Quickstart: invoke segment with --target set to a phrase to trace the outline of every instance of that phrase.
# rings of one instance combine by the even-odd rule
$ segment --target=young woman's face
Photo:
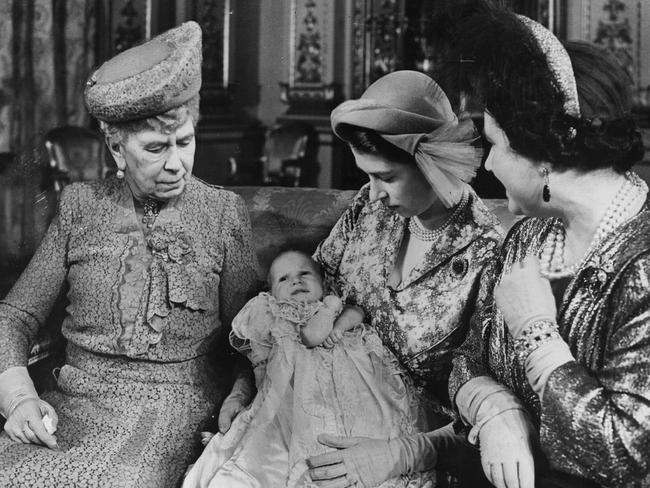
[[[276,258],[271,267],[270,272],[270,279],[271,293],[276,299],[283,300],[296,300],[311,303],[322,299],[324,291],[321,276],[314,262],[306,256],[300,253],[292,252],[288,252]]]
[[[360,152],[352,149],[358,167],[370,177],[370,201],[380,200],[388,208],[404,217],[413,217],[421,214],[430,208],[437,199],[437,197],[419,168],[414,164],[390,161],[382,156]]]
[[[507,136],[490,113],[484,112],[484,130],[485,136],[491,147],[485,163],[485,168],[493,173],[505,187],[509,211],[516,215],[537,215],[542,201],[542,189],[544,183],[540,165],[521,155],[512,150]]]
[[[153,198],[164,201],[180,195],[184,191],[186,183],[190,178],[193,167],[195,148],[194,126],[190,117],[175,130],[169,133],[164,133],[151,129],[141,130],[128,136],[120,143],[118,151],[111,150],[119,167],[125,167],[125,177],[136,197],[143,198]]]

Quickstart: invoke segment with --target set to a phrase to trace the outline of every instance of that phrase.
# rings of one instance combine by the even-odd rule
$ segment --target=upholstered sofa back
[[[253,232],[253,238],[262,273],[265,274],[270,262],[281,248],[294,247],[310,252],[315,248],[317,243],[324,238],[355,196],[357,191],[307,188],[267,187],[228,187],[233,191],[242,196],[249,210]],[[498,217],[506,230],[518,219],[507,210],[507,200],[495,199],[488,199],[484,202]]]
[[[326,189],[275,187],[228,187],[233,191],[242,196],[248,208],[252,224],[254,245],[260,265],[261,278],[265,277],[269,264],[280,249],[290,247],[312,252],[319,241],[326,237],[333,226],[355,196],[356,191],[349,191]],[[30,368],[40,390],[53,387],[50,371],[63,360],[62,349],[63,341],[59,331],[61,320],[64,313],[62,305],[50,318],[48,325],[40,331],[36,342],[32,347],[30,357]],[[507,209],[505,200],[485,200],[488,207],[494,211],[506,230],[517,220]]]

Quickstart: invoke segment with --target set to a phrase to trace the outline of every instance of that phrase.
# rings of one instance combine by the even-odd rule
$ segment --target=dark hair
[[[588,170],[610,166],[623,172],[642,156],[642,146],[640,136],[630,115],[629,96],[623,94],[629,89],[629,78],[616,59],[601,49],[581,43],[570,43],[568,49],[575,73],[582,113],[580,119],[566,115],[564,106],[566,97],[549,66],[544,53],[530,30],[515,14],[488,1],[474,1],[469,8],[462,9],[462,17],[453,19],[454,24],[446,49],[448,62],[440,75],[449,82],[454,78],[462,89],[477,97],[505,132],[514,151],[533,160],[551,162],[557,170],[572,168]],[[590,111],[598,106],[598,117]]]
[[[374,130],[361,127],[349,124],[343,123],[337,127],[337,132],[340,138],[347,143],[353,148],[361,153],[375,155],[383,157],[393,162],[397,162],[407,164],[411,164],[415,162],[414,157],[410,154],[394,145],[384,139]]]
[[[610,166],[622,172],[631,168],[634,163],[642,159],[644,151],[642,137],[631,115],[631,95],[632,79],[615,56],[605,49],[584,41],[572,41],[564,44],[570,56],[577,85],[581,114],[574,148],[577,167],[588,169]]]

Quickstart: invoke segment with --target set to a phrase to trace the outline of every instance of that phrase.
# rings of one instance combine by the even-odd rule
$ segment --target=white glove
[[[226,398],[221,406],[218,418],[218,427],[220,432],[224,433],[229,430],[234,419],[252,400],[254,387],[248,371],[242,371],[235,381],[232,389],[230,393]]]
[[[551,373],[560,366],[568,362],[575,360],[566,341],[557,339],[543,344],[529,354],[525,362],[525,370],[527,378],[533,390],[537,393],[541,401],[546,384]]]
[[[534,468],[533,447],[537,439],[537,434],[521,401],[505,386],[486,375],[474,378],[463,385],[456,394],[455,401],[462,419],[473,426],[467,439],[472,443],[480,442],[481,459],[485,475],[497,488],[534,488]]]
[[[481,461],[484,472],[489,481],[498,488],[535,488],[535,473],[533,453],[534,445],[537,434],[525,411],[517,409],[501,412],[484,424],[479,433]]]
[[[311,457],[307,462],[310,467],[309,474],[316,486],[333,488],[353,486],[374,487],[389,479],[414,472],[433,469],[437,461],[437,450],[435,446],[435,432],[387,440],[358,437],[341,437],[324,434],[317,436],[320,443],[339,450]]]
[[[43,400],[34,399],[30,398],[17,405],[5,423],[4,429],[12,440],[28,444],[39,444],[44,445],[54,450],[59,450],[56,438],[53,434],[56,430],[58,422],[58,417],[52,406]],[[48,426],[44,422],[44,418],[50,418],[52,431],[48,432]]]

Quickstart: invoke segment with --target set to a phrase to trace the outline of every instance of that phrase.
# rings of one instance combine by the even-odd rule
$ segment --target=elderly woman
[[[572,44],[568,53],[550,32],[532,20],[503,11],[478,11],[460,23],[457,55],[474,62],[470,78],[485,101],[485,136],[492,145],[486,165],[505,185],[511,211],[532,217],[519,222],[508,235],[495,270],[497,281],[493,305],[486,308],[474,323],[468,339],[455,360],[449,391],[463,419],[471,426],[470,440],[480,440],[483,470],[496,487],[534,487],[533,448],[539,435],[543,456],[536,460],[541,483],[551,482],[543,467],[547,461],[559,486],[647,486],[650,481],[650,295],[650,212],[647,201],[647,185],[629,169],[643,154],[641,139],[631,116],[627,74],[610,54],[588,44]]]
[[[345,102],[334,110],[331,117],[334,132],[351,146],[357,165],[370,179],[315,253],[331,287],[339,292],[346,302],[363,308],[370,323],[378,332],[387,350],[396,358],[406,382],[418,393],[420,407],[428,413],[429,421],[420,428],[425,432],[449,423],[447,389],[452,353],[464,341],[471,315],[484,299],[478,292],[486,264],[495,256],[500,240],[499,222],[468,185],[480,162],[480,151],[473,147],[477,135],[470,119],[459,122],[441,88],[425,74],[411,71],[399,71],[385,76],[371,85],[359,99]],[[390,478],[436,467],[436,450],[443,445],[464,445],[464,440],[448,427],[438,432],[435,439],[423,434],[389,440],[382,440],[321,436],[320,442],[338,450],[310,458],[312,480],[319,486],[375,486]],[[447,468],[440,459],[437,468]],[[460,453],[450,446],[449,452]]]
[[[193,454],[195,431],[223,398],[225,372],[214,363],[214,349],[233,316],[245,302],[256,280],[255,256],[252,249],[249,220],[243,202],[234,194],[208,185],[192,177],[201,72],[201,30],[195,22],[188,22],[106,62],[89,79],[85,94],[88,110],[99,119],[118,169],[116,176],[102,181],[72,184],[63,190],[57,214],[31,263],[0,306],[0,411],[7,420],[0,441],[0,485],[4,487],[27,486],[109,486],[154,487],[176,486]],[[38,397],[26,368],[28,348],[57,298],[66,288],[69,304],[61,331],[67,340],[66,360],[58,375],[57,389]]]

